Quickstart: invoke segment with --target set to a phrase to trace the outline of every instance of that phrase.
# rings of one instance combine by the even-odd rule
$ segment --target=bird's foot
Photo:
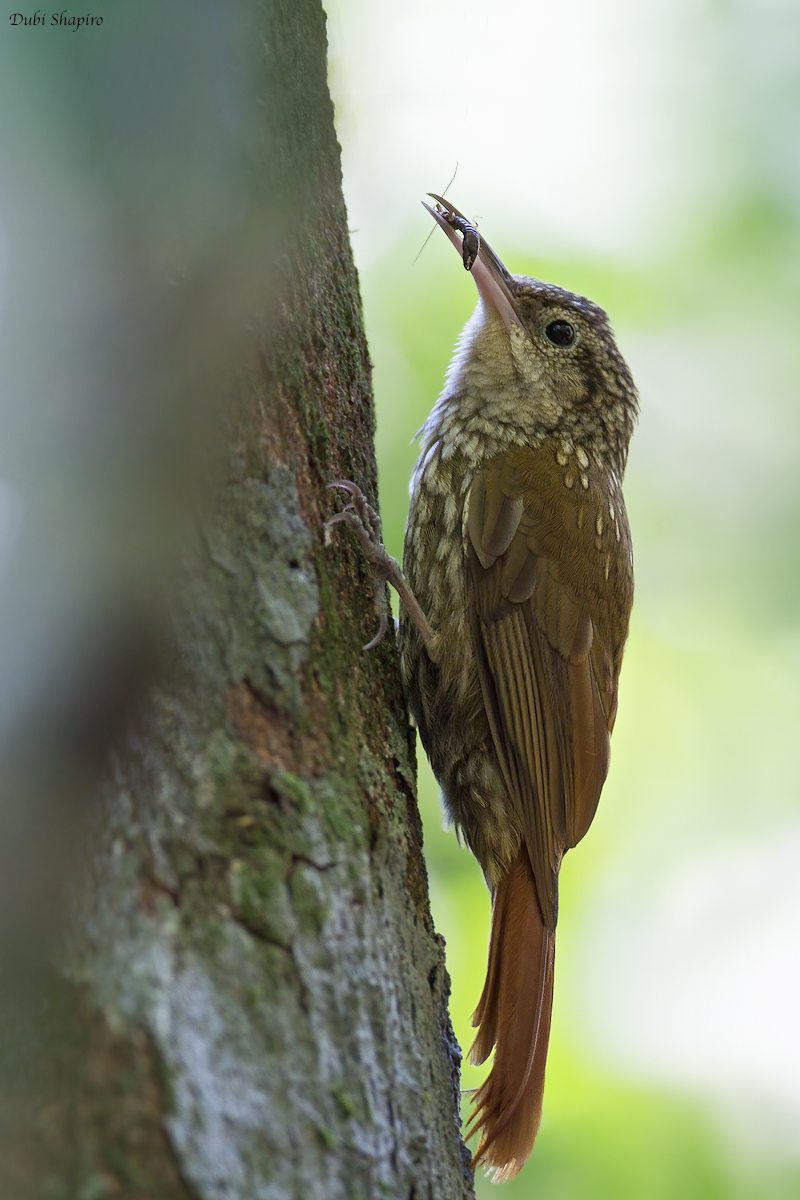
[[[393,571],[400,572],[398,564],[387,552],[383,543],[380,517],[376,510],[370,505],[357,485],[348,480],[337,480],[327,486],[331,489],[338,488],[348,493],[352,499],[344,509],[324,523],[324,543],[330,546],[332,538],[331,530],[334,525],[344,523],[354,532],[374,569],[374,593],[375,611],[380,621],[376,634],[362,649],[369,650],[379,645],[387,632],[390,614],[385,584],[391,580]]]
[[[381,643],[388,629],[390,611],[385,586],[387,582],[394,587],[420,632],[429,654],[433,657],[433,635],[423,612],[395,559],[389,555],[383,543],[380,518],[376,510],[370,505],[357,485],[347,480],[337,480],[327,486],[331,489],[338,488],[348,493],[351,499],[344,509],[324,523],[324,543],[330,546],[332,526],[345,523],[355,534],[374,570],[374,602],[379,624],[376,634],[363,648],[368,651]]]

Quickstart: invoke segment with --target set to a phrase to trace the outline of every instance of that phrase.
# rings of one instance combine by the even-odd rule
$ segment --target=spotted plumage
[[[411,706],[450,818],[482,866],[494,903],[486,982],[473,1019],[477,1032],[471,1059],[480,1064],[494,1051],[492,1070],[475,1095],[470,1134],[481,1136],[474,1161],[494,1169],[498,1180],[515,1175],[531,1151],[540,1121],[552,999],[559,870],[564,854],[581,840],[592,822],[609,765],[610,737],[616,717],[618,681],[633,595],[633,556],[621,485],[637,409],[636,390],[603,311],[584,298],[531,278],[511,276],[471,223],[438,196],[438,208],[429,210],[459,250],[479,289],[479,304],[458,342],[444,389],[420,433],[420,454],[412,479],[403,574],[379,541],[379,519],[354,483],[337,482],[354,500],[329,523],[347,521],[375,565],[378,581],[390,580],[402,599],[400,634],[401,664]],[[383,586],[376,593],[381,622],[375,645],[388,624]]]
[[[432,637],[427,649],[413,620],[401,615],[402,666],[412,708],[451,820],[479,860],[494,898],[493,927],[486,986],[475,1016],[479,1029],[472,1055],[480,1062],[496,1047],[493,1069],[477,1096],[473,1127],[482,1134],[475,1160],[493,1167],[501,1179],[517,1172],[533,1143],[540,1116],[550,1012],[559,869],[564,853],[583,837],[592,821],[608,767],[610,735],[617,710],[617,685],[632,600],[632,554],[621,484],[638,404],[633,382],[613,338],[605,313],[588,300],[534,279],[510,276],[483,239],[474,269],[481,301],[459,340],[444,390],[420,433],[420,457],[413,475],[404,553],[405,577],[428,619]]]

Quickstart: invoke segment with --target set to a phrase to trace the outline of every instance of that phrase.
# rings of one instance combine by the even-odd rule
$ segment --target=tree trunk
[[[245,215],[222,274],[249,338],[202,316],[216,363],[236,355],[213,420],[223,470],[206,483],[202,519],[171,543],[182,585],[171,597],[168,659],[145,682],[145,702],[108,723],[115,742],[108,766],[107,737],[76,774],[86,790],[97,773],[101,798],[90,807],[84,868],[62,880],[71,913],[57,951],[17,972],[3,1002],[5,1080],[0,1179],[2,1197],[271,1200],[349,1197],[456,1198],[473,1196],[469,1158],[460,1137],[458,1051],[448,1017],[443,945],[432,926],[415,793],[415,754],[392,633],[374,653],[360,649],[374,630],[371,575],[352,537],[341,529],[326,549],[321,524],[336,506],[328,482],[350,477],[376,498],[370,370],[341,188],[340,165],[327,86],[324,16],[317,0],[264,0],[246,9],[249,33],[225,64],[254,80],[242,169]],[[115,643],[92,694],[91,714],[124,656]],[[73,782],[68,750],[51,749],[52,777]]]

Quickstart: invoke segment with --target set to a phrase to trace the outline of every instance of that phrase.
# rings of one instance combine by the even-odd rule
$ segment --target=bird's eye
[[[575,332],[573,326],[567,322],[562,320],[556,320],[548,324],[545,328],[545,334],[549,341],[555,345],[561,347],[565,347],[572,344],[575,338]]]

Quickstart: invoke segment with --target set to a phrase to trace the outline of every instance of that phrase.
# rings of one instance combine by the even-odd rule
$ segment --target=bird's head
[[[533,278],[511,275],[497,255],[461,213],[441,197],[433,196],[437,208],[425,206],[460,253],[478,288],[480,307],[464,334],[461,356],[477,355],[487,374],[494,368],[498,377],[514,377],[520,410],[534,410],[542,425],[555,431],[577,431],[600,438],[610,449],[626,451],[638,409],[636,390],[628,368],[617,347],[606,313],[590,300]]]

